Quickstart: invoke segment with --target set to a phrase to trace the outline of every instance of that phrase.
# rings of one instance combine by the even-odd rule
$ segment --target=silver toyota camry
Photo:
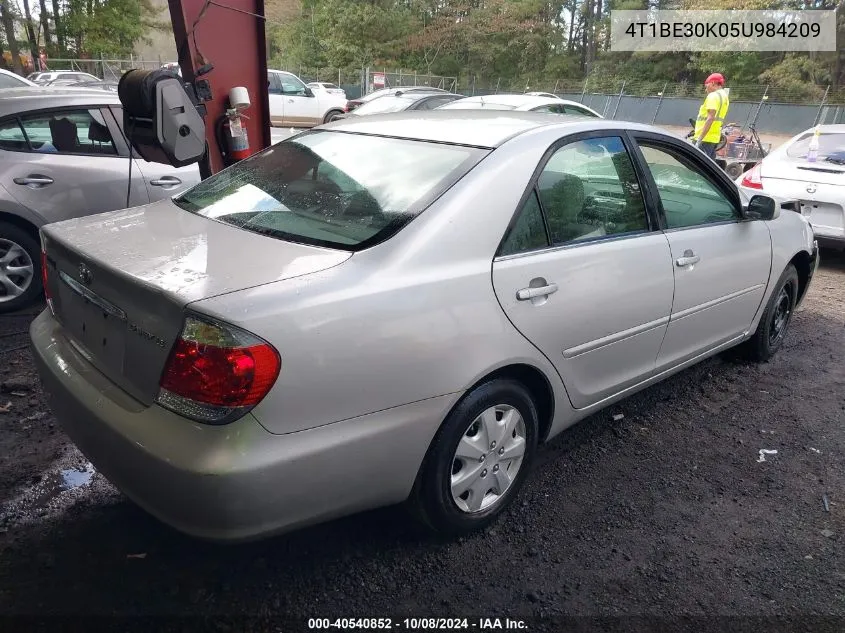
[[[117,487],[159,519],[190,535],[222,541],[255,538],[375,507],[406,502],[434,530],[454,534],[484,527],[515,501],[539,446],[580,419],[713,354],[735,347],[757,362],[769,359],[781,346],[793,313],[804,297],[818,262],[813,230],[803,217],[760,195],[743,204],[736,187],[711,160],[681,140],[645,125],[535,113],[430,111],[347,119],[300,133],[200,183],[169,201],[47,225],[41,232],[48,308],[30,326],[35,357],[55,414],[85,455]]]

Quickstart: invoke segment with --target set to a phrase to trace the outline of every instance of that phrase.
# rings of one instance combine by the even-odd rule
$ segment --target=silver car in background
[[[196,165],[178,168],[136,159],[133,166],[131,191],[129,187],[129,148],[122,131],[122,109],[117,93],[96,89],[91,90],[35,87],[4,90],[0,99],[0,313],[17,310],[29,305],[42,294],[41,262],[38,230],[46,223],[127,207],[127,193],[130,206],[140,205],[171,196],[199,182],[199,171]]]
[[[469,109],[515,111],[528,111],[589,117],[603,118],[599,113],[585,105],[573,101],[565,100],[555,96],[541,96],[534,94],[494,94],[467,97],[442,105],[437,109],[448,110],[464,110]]]
[[[748,197],[761,193],[781,199],[797,200],[800,204],[800,211],[809,221],[821,245],[845,249],[845,125],[823,125],[818,127],[820,132],[820,147],[816,161],[807,161],[809,147],[815,128],[800,133],[770,153],[753,168],[738,178],[736,182]]]
[[[755,361],[766,361],[781,347],[793,313],[806,294],[819,259],[811,228],[801,215],[779,209],[764,195],[742,205],[737,188],[715,164],[686,142],[646,125],[545,114],[437,110],[350,118],[293,136],[211,177],[179,196],[142,207],[47,225],[42,232],[49,306],[31,325],[34,357],[54,413],[74,441],[102,474],[149,512],[186,533],[210,539],[246,540],[405,500],[429,527],[451,535],[478,529],[493,521],[515,499],[541,444],[596,411],[721,351],[737,347]]]

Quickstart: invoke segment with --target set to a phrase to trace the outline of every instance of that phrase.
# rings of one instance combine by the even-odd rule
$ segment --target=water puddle
[[[83,470],[77,469],[65,469],[60,472],[61,477],[61,481],[60,485],[63,490],[70,490],[89,484],[95,471],[92,464],[88,463]]]

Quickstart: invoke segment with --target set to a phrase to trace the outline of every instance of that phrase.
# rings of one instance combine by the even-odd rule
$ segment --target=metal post
[[[417,86],[417,72],[415,69],[414,74],[414,86]]]
[[[753,126],[755,126],[759,115],[762,108],[763,103],[767,100],[768,96],[769,85],[767,85],[763,95],[758,105],[757,111],[755,113],[754,118],[751,124]]]
[[[624,89],[626,82],[627,81],[623,81],[622,87],[620,91],[616,106],[616,107],[611,118],[615,118],[616,115],[620,105],[624,93]]]
[[[556,82],[553,92],[553,94],[557,95],[557,92],[559,84],[559,78]]]
[[[497,83],[495,93],[498,94],[499,90],[499,88],[501,79],[500,76],[497,80]]]
[[[588,79],[585,79],[585,80],[580,101],[583,105],[585,97],[587,88]]]
[[[825,92],[823,97],[817,114],[814,120],[813,127],[815,127],[820,121],[821,114],[827,97],[830,89],[830,85],[828,85]]]
[[[475,74],[474,76],[473,74],[472,81],[472,87],[471,96],[475,96],[476,78]]]
[[[652,121],[652,125],[654,125],[656,121],[659,112],[668,84],[668,82],[664,84],[664,87],[659,96],[660,97],[654,113]]]

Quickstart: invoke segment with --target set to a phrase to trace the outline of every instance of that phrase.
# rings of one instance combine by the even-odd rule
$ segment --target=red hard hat
[[[719,73],[713,73],[709,75],[705,81],[705,85],[712,82],[717,83],[723,85],[725,82],[723,75]]]

